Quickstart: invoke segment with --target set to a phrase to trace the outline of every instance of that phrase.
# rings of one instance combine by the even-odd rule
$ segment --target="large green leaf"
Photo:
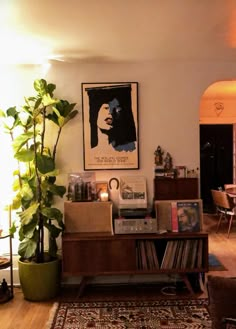
[[[34,195],[34,194],[30,186],[28,185],[30,184],[24,183],[20,191],[21,197],[25,199],[26,200],[32,201],[31,200],[33,199]]]
[[[29,140],[33,138],[33,132],[28,132],[23,134],[22,134],[15,138],[14,142],[13,143],[13,148],[14,152],[18,152]]]
[[[36,79],[34,82],[34,89],[41,95],[46,94],[47,92],[47,83],[45,79]]]
[[[50,96],[51,95],[47,93],[47,94],[43,96],[43,100],[42,100],[45,107],[55,104],[60,100],[55,99]]]
[[[48,83],[47,86],[47,91],[52,97],[53,95],[53,93],[56,88],[56,85],[51,83]]]
[[[61,186],[54,184],[53,185],[49,184],[48,187],[49,191],[55,195],[57,195],[61,197],[63,197],[66,192],[66,188],[65,186]]]
[[[63,100],[59,100],[61,101],[55,106],[53,106],[53,112],[48,115],[48,119],[52,121],[58,126],[62,128],[68,121],[75,117],[78,113],[77,109],[73,111],[74,106],[75,108],[76,103],[71,103],[71,104],[67,101]]]
[[[19,193],[13,198],[12,203],[12,208],[13,210],[17,210],[18,209],[22,206],[21,201],[22,197],[21,199],[21,194]]]
[[[0,109],[0,117],[4,117],[5,119],[6,115],[4,111]]]
[[[41,106],[42,101],[42,97],[41,97],[37,98],[37,99],[34,105],[34,110],[38,108],[39,108],[40,104]]]
[[[45,174],[51,172],[55,169],[55,165],[54,160],[50,157],[45,155],[37,154],[37,161],[38,169],[40,173]]]
[[[37,245],[37,238],[33,238],[35,239],[25,239],[21,242],[20,243],[18,248],[18,252],[21,257],[26,258],[30,258],[34,256],[36,251]]]
[[[19,114],[18,113],[15,106],[13,107],[8,108],[6,112],[8,117],[9,116],[15,117]]]
[[[50,256],[53,257],[57,257],[57,252],[58,248],[57,245],[56,238],[54,238],[51,236],[50,235],[49,242],[49,251],[48,251]]]
[[[35,215],[38,209],[39,205],[39,203],[35,203],[33,204],[28,208],[22,212],[19,213],[20,218],[21,222],[21,225],[25,225],[30,224],[28,223],[32,220],[33,216],[34,215]]]
[[[38,224],[36,219],[34,218],[29,224],[22,226],[22,233],[25,239],[26,238],[31,239],[34,235],[37,228],[37,226]]]
[[[46,207],[42,209],[41,212],[44,216],[48,218],[53,220],[54,219],[61,221],[59,220],[61,220],[63,216],[61,211],[59,209],[50,207]]]
[[[34,151],[30,149],[24,149],[26,150],[22,150],[15,153],[15,157],[18,161],[23,162],[29,162],[33,160],[34,158]]]
[[[53,238],[57,238],[59,236],[62,231],[62,229],[55,226],[55,225],[52,224],[48,225],[50,224],[45,224],[45,228],[46,226],[50,233],[50,236]]]
[[[14,234],[16,233],[17,229],[16,223],[14,222],[13,222],[11,227],[9,228],[9,232],[12,237],[14,238]]]
[[[55,170],[42,174],[44,173],[40,173],[41,175],[41,176],[49,178],[54,176],[54,177],[59,175],[59,170],[57,169],[53,169]]]

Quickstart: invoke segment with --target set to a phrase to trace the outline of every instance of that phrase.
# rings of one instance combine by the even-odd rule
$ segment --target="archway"
[[[207,88],[202,97],[200,104],[200,185],[201,197],[203,201],[204,212],[210,212],[214,210],[210,189],[224,188],[224,184],[235,182],[235,142],[236,106],[236,81],[220,81],[213,84]]]

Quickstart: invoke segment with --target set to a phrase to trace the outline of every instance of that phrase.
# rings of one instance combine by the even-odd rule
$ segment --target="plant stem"
[[[56,140],[53,150],[53,160],[55,161],[57,147],[61,133],[62,129],[61,126],[58,131],[57,139]]]
[[[37,201],[39,204],[39,208],[37,212],[38,222],[38,229],[39,233],[38,246],[37,248],[39,252],[37,254],[37,262],[43,262],[44,246],[44,242],[43,221],[43,217],[41,213],[41,202],[40,202],[42,197],[41,182],[41,178],[38,171],[37,154],[36,131],[36,125],[37,125],[35,120],[34,118],[33,125],[33,129],[34,149],[34,155],[35,167],[35,171],[37,179],[36,196]],[[41,140],[41,145],[42,143],[42,138]],[[41,148],[41,152],[42,154],[42,150]]]
[[[42,111],[42,115],[43,119],[42,125],[43,129],[42,127],[41,140],[41,155],[43,154],[44,148],[44,139],[46,127],[46,107],[44,107]]]

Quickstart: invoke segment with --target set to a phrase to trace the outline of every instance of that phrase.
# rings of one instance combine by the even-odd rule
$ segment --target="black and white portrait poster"
[[[138,136],[138,82],[126,82],[124,83],[82,83],[83,120],[84,154],[84,170],[125,169],[139,169]]]

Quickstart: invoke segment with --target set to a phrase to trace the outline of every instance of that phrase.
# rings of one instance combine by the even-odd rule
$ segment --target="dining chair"
[[[212,198],[213,198],[213,202],[216,208],[217,213],[219,214],[219,218],[216,233],[219,229],[221,224],[222,219],[224,218],[229,221],[227,236],[229,238],[230,231],[232,226],[233,219],[235,219],[235,205],[231,197],[229,197],[227,193],[225,191],[215,190],[211,190]]]

